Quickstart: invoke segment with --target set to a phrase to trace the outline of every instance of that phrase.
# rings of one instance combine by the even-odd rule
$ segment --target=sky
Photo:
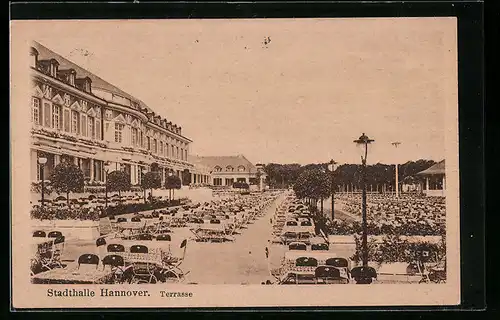
[[[456,84],[456,57],[455,20],[431,18],[405,19],[258,19],[222,20],[36,21],[32,31],[33,39],[141,100],[157,113],[182,127],[183,134],[194,141],[189,149],[192,154],[209,156],[243,154],[254,163],[322,163],[332,158],[341,163],[359,163],[360,156],[353,141],[363,133],[375,140],[369,151],[368,163],[403,163],[409,160],[428,159],[439,161],[445,156],[446,106],[456,103],[449,87]],[[397,149],[390,142],[402,142]]]

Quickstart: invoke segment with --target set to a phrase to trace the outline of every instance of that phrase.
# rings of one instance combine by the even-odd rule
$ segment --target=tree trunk
[[[324,212],[323,203],[323,198],[321,198],[320,203],[321,213],[323,217]]]
[[[67,205],[69,208],[70,203],[69,199],[70,201],[69,196],[69,191],[66,192],[67,198],[66,196],[67,200]]]

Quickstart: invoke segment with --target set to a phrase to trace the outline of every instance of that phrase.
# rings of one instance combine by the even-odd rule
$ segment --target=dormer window
[[[73,86],[75,86],[76,72],[74,69],[70,69],[70,71],[68,77],[68,83]]]
[[[73,86],[75,85],[76,71],[73,69],[69,69],[67,70],[59,70],[58,73],[58,78],[67,83]]]
[[[57,77],[59,63],[55,59],[51,59],[50,62],[50,75],[53,77]]]
[[[86,78],[79,78],[75,79],[75,84],[79,89],[89,93],[91,93],[91,79],[88,77],[84,77]]]
[[[39,53],[38,52],[35,48],[31,47],[30,51],[31,61],[31,67],[36,68],[37,68],[38,62],[38,57]]]

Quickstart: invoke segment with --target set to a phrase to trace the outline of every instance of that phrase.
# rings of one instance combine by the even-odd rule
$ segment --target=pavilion
[[[445,197],[446,184],[445,165],[445,159],[428,168],[416,174],[425,177],[425,187],[422,192],[427,196],[434,196]]]

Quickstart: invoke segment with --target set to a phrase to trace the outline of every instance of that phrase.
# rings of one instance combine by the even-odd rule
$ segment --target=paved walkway
[[[184,267],[185,269],[190,271],[186,278],[187,282],[203,284],[259,284],[264,281],[271,278],[268,267],[268,261],[265,255],[265,248],[269,245],[268,241],[272,231],[272,226],[269,220],[274,213],[276,208],[276,203],[281,200],[276,200],[270,207],[265,210],[265,215],[259,218],[239,231],[241,234],[235,236],[236,240],[232,242],[220,243],[213,243],[189,242]],[[176,229],[175,235],[181,235]]]

